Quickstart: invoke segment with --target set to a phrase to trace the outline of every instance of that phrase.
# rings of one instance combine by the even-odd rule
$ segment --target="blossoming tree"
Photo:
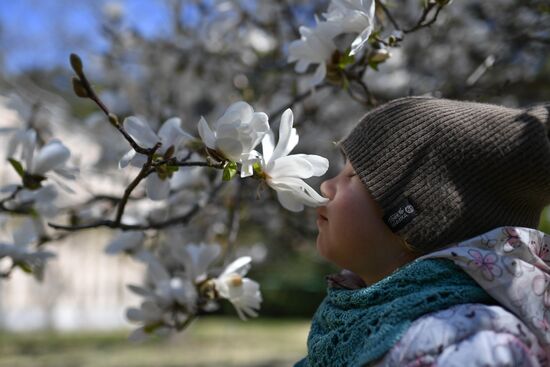
[[[204,3],[203,25],[188,26],[175,19],[176,36],[172,43],[149,41],[134,33],[123,33],[120,28],[120,14],[112,10],[104,29],[113,46],[102,59],[105,90],[114,89],[116,93],[97,92],[82,59],[73,53],[69,58],[73,72],[72,87],[77,96],[95,104],[99,111],[86,119],[113,163],[118,162],[118,172],[106,171],[113,175],[128,172],[133,178],[125,185],[122,195],[96,195],[67,209],[57,206],[58,196],[70,190],[74,179],[85,179],[69,150],[60,140],[43,138],[40,130],[28,126],[2,129],[11,139],[7,150],[9,165],[19,178],[0,189],[0,212],[26,218],[12,233],[12,238],[0,243],[0,275],[6,282],[13,271],[23,270],[42,280],[45,265],[56,255],[47,244],[82,230],[106,227],[116,231],[114,239],[104,247],[107,254],[119,256],[123,253],[148,266],[147,276],[141,285],[129,285],[130,289],[144,300],[139,306],[127,308],[127,318],[139,324],[132,337],[138,339],[152,333],[163,335],[184,329],[195,318],[216,309],[220,300],[230,301],[241,319],[257,316],[262,300],[259,284],[247,276],[252,260],[250,256],[235,256],[234,246],[239,226],[239,209],[249,199],[270,197],[270,191],[284,209],[293,212],[321,205],[327,200],[304,180],[324,175],[329,168],[327,159],[315,154],[292,153],[298,146],[299,136],[296,124],[307,115],[307,99],[319,97],[324,91],[349,97],[361,105],[373,106],[385,98],[369,89],[368,77],[405,46],[409,35],[425,30],[436,21],[444,9],[453,7],[448,0],[431,0],[409,6],[417,11],[407,17],[408,27],[394,14],[402,14],[387,1],[363,0],[333,0],[312,4],[277,2],[253,9],[232,1]],[[208,224],[191,234],[195,219],[202,215],[208,218],[219,215],[227,221],[224,243],[216,243],[208,234]],[[140,52],[149,64],[134,77],[117,60]],[[239,93],[230,93],[217,76],[231,74],[232,87]],[[301,25],[303,12],[315,12],[314,23]],[[150,93],[134,86],[137,80],[158,93]],[[205,81],[211,76],[220,85],[209,89]],[[137,202],[161,203],[161,208],[150,206],[138,207]],[[242,187],[252,181],[253,194],[243,193]],[[175,1],[173,14],[181,14],[182,2]],[[207,88],[210,98],[206,101],[197,92]],[[121,102],[126,94],[133,96],[133,103]],[[179,94],[184,93],[194,104],[186,104]],[[316,149],[311,145],[299,147],[303,151]],[[107,209],[93,210],[107,201]],[[191,121],[188,116],[197,114],[201,117]],[[249,75],[238,68],[254,70]],[[230,200],[216,200],[222,194]],[[153,89],[162,80],[163,88]],[[281,21],[270,19],[276,13]],[[252,76],[264,79],[261,83]]]

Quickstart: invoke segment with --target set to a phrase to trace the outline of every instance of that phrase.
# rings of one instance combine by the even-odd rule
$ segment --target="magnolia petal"
[[[290,155],[274,160],[266,172],[273,178],[292,177],[307,178],[324,174],[328,168],[328,160],[319,156],[311,156],[303,154],[299,154],[295,155]]]
[[[154,284],[159,284],[168,281],[170,278],[168,271],[166,269],[160,262],[157,258],[151,258],[148,262],[148,273],[152,280]]]
[[[373,30],[374,23],[375,9],[375,0],[369,0],[370,2],[368,9],[367,17],[369,21],[367,27],[360,33],[358,37],[355,38],[351,45],[351,50],[350,55],[354,55],[360,52],[367,44],[369,38]],[[362,6],[366,7],[366,0],[361,1]]]
[[[279,139],[271,157],[271,161],[280,157],[285,156],[295,147],[298,143],[299,138],[296,131],[293,127],[293,114],[291,109],[287,109],[282,113],[279,130]]]
[[[63,145],[60,141],[54,139],[47,144],[40,150],[33,163],[33,167],[31,171],[33,174],[44,175],[46,172],[64,164],[70,157],[70,152],[68,148]]]
[[[313,87],[319,84],[325,79],[326,73],[326,64],[324,63],[320,63],[316,70],[314,74],[311,78],[308,83],[310,87]]]
[[[118,168],[121,169],[126,167],[134,156],[136,155],[136,153],[133,149],[131,150],[130,150],[126,153],[124,155],[119,161],[118,164]]]
[[[38,237],[34,225],[33,221],[31,219],[27,219],[26,221],[13,232],[13,238],[15,246],[25,246],[38,239]]]
[[[104,251],[108,254],[116,254],[124,251],[136,249],[143,241],[144,237],[144,233],[136,231],[129,231],[127,232],[122,232],[109,243],[106,247]]]
[[[242,256],[244,257],[240,257],[228,265],[225,269],[222,274],[223,275],[234,273],[238,274],[242,276],[246,275],[246,274],[250,268],[250,264],[252,260],[253,259],[249,256]]]
[[[306,160],[313,166],[313,170],[312,175],[316,177],[324,175],[328,169],[329,165],[328,159],[318,155],[297,154],[291,155],[291,157],[299,157]]]
[[[247,103],[243,101],[239,101],[230,105],[224,113],[217,122],[217,126],[219,127],[225,124],[231,124],[235,121],[248,121],[252,118],[253,112],[253,108]]]
[[[262,140],[262,152],[263,160],[266,166],[271,160],[271,156],[272,157],[275,145],[275,140],[273,132],[270,129],[264,136]]]
[[[257,161],[257,159],[253,159],[249,160],[250,159],[242,160],[241,158],[241,178],[243,178],[251,176],[254,174],[253,166]]]
[[[19,145],[23,143],[25,136],[25,131],[23,130],[16,130],[15,134],[12,137],[9,141],[8,144],[6,152],[6,156],[9,158],[14,156]]]
[[[249,124],[254,131],[256,136],[255,136],[250,149],[254,149],[260,142],[265,134],[269,131],[270,128],[267,114],[262,112],[258,112],[253,114],[252,118],[249,123]]]
[[[73,167],[61,166],[63,167],[58,167],[54,169],[54,172],[62,177],[66,179],[73,180],[75,180],[77,175],[80,171],[78,167]]]
[[[158,201],[168,198],[170,191],[170,181],[167,179],[163,180],[159,178],[159,177],[156,173],[152,173],[147,177],[146,182],[146,194],[151,200]]]
[[[143,297],[151,297],[155,294],[154,293],[147,289],[140,286],[129,284],[128,283],[127,288],[134,293]]]
[[[239,161],[240,157],[243,152],[243,144],[239,140],[231,138],[222,138],[217,140],[216,144],[217,146],[217,150],[221,152],[226,157],[232,161]]]
[[[353,41],[351,45],[351,48],[350,55],[355,55],[359,53],[362,49],[368,45],[368,41],[373,29],[372,23],[367,26]],[[325,73],[326,75],[326,70]]]
[[[36,131],[31,129],[26,132],[22,142],[22,158],[26,161],[26,170],[31,170],[33,163],[33,159],[36,142],[37,136]]]
[[[300,59],[295,65],[295,71],[298,73],[304,73],[307,69],[311,63],[307,60],[303,59]]]
[[[140,168],[144,166],[147,161],[147,156],[143,154],[139,153],[136,153],[130,160],[129,164],[134,167]]]
[[[273,179],[267,181],[268,185],[277,191],[290,191],[294,193],[297,199],[306,205],[316,207],[325,204],[328,200],[320,195],[311,187],[306,183],[302,179],[293,177],[285,177],[279,180]]]
[[[159,140],[159,138],[152,129],[147,122],[138,117],[134,116],[130,116],[125,119],[123,123],[124,128],[132,138],[138,142],[139,144],[149,148],[153,147]]]
[[[208,148],[215,149],[216,147],[216,137],[215,135],[208,125],[208,124],[204,118],[205,117],[201,117],[198,124],[198,129],[199,135],[201,139]]]
[[[281,205],[286,209],[293,212],[299,212],[303,210],[304,206],[301,201],[297,199],[296,194],[292,191],[288,191],[277,191],[277,197]]]
[[[161,140],[162,144],[160,151],[163,153],[171,146],[178,147],[184,139],[194,139],[191,135],[185,132],[181,127],[181,118],[174,117],[167,120],[161,127],[158,133]]]

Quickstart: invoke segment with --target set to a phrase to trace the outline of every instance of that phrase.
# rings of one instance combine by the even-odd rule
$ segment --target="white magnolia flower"
[[[329,6],[327,13],[323,14],[327,23],[332,24],[335,28],[339,29],[339,33],[356,33],[359,35],[352,41],[350,55],[354,55],[361,51],[366,45],[369,38],[373,30],[375,10],[375,0],[332,0]]]
[[[12,233],[12,243],[0,243],[0,259],[7,257],[11,258],[13,264],[19,266],[28,271],[31,271],[38,280],[42,280],[45,262],[56,255],[52,252],[40,249],[32,249],[29,245],[39,239],[35,223],[30,219],[28,219]]]
[[[180,276],[171,276],[166,268],[155,257],[148,259],[148,273],[152,282],[152,288],[147,291],[144,295],[155,302],[160,306],[165,308],[177,304],[184,306],[189,312],[193,312],[196,308],[198,293],[194,284],[187,278]]]
[[[267,133],[262,142],[263,155],[261,159],[261,168],[268,185],[276,191],[278,199],[282,206],[291,211],[297,212],[303,210],[304,205],[316,207],[325,204],[328,200],[320,195],[302,179],[323,175],[327,171],[329,164],[326,158],[316,155],[297,154],[288,155],[297,144],[299,139],[293,124],[293,112],[288,108],[282,115],[279,130],[279,141],[275,147],[273,132]]]
[[[178,118],[170,118],[162,125],[157,134],[151,128],[148,123],[140,118],[134,116],[130,116],[124,120],[123,125],[128,134],[141,146],[145,148],[152,148],[159,142],[162,144],[156,153],[162,156],[173,146],[175,156],[178,152],[180,146],[184,141],[194,139],[193,137],[181,129],[181,120]],[[148,197],[153,200],[162,200],[168,197],[170,190],[170,184],[168,179],[161,178],[155,173],[148,175],[146,182],[146,192]],[[140,168],[146,163],[147,159],[145,155],[136,152],[132,149],[125,154],[119,161],[119,168],[123,168],[130,164],[133,166]]]
[[[58,208],[55,204],[55,200],[58,196],[58,192],[55,186],[51,185],[46,185],[36,190],[32,190],[24,189],[20,191],[13,202],[14,207],[21,206],[31,206],[41,215],[47,217],[54,217],[58,212]]]
[[[201,117],[198,126],[199,135],[207,147],[218,152],[230,161],[241,163],[241,177],[246,177],[253,174],[253,164],[257,159],[258,154],[254,149],[260,142],[269,129],[268,116],[262,112],[254,112],[253,108],[245,102],[242,101],[232,104],[216,122],[212,131],[205,119]]]
[[[190,243],[182,246],[173,247],[174,257],[184,265],[186,277],[196,283],[199,283],[207,279],[208,271],[213,262],[218,258],[221,253],[221,246],[217,244],[211,244],[209,245],[202,243],[198,245]]]
[[[324,80],[327,71],[326,64],[330,59],[332,55],[337,48],[333,41],[334,36],[338,33],[340,27],[324,22],[319,22],[315,28],[309,28],[302,25],[299,30],[301,38],[292,42],[289,47],[288,63],[296,62],[295,71],[299,73],[305,72],[310,64],[319,64],[312,78],[309,83],[311,87],[320,83]]]
[[[53,171],[66,178],[75,179],[74,174],[71,170],[64,166],[71,154],[68,148],[57,139],[52,139],[45,145],[35,153],[37,136],[35,131],[31,129],[26,131],[22,130],[17,131],[9,142],[7,156],[11,158],[15,156],[16,151],[20,148],[25,172],[32,175],[45,177],[46,172]]]
[[[153,331],[156,335],[163,336],[169,335],[172,329],[168,326],[170,322],[170,314],[166,312],[154,302],[149,299],[141,304],[140,308],[128,308],[126,314],[128,320],[138,323],[144,324],[144,326],[133,331],[129,337],[130,340],[135,341],[144,341]]]
[[[245,321],[247,317],[256,317],[262,301],[262,297],[260,292],[258,283],[248,278],[244,278],[250,268],[251,258],[247,256],[239,258],[227,266],[220,276],[214,280],[215,287],[220,297],[228,299],[232,303],[241,319]]]

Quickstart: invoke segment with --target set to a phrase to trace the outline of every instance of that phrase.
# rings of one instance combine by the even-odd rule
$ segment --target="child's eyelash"
[[[351,173],[353,174],[349,174],[348,177],[350,177],[350,178],[355,176],[358,174],[356,173]]]

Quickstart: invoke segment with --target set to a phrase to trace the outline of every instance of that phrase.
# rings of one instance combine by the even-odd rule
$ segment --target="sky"
[[[67,63],[68,55],[72,52],[83,54],[87,52],[100,52],[108,46],[101,34],[101,25],[105,19],[103,10],[108,3],[121,5],[124,10],[123,26],[128,26],[137,30],[146,37],[152,37],[169,31],[169,9],[165,0],[22,0],[0,0],[0,54],[7,72],[14,73],[37,67],[54,67]],[[195,24],[197,17],[196,9],[192,4],[186,3],[181,15],[185,24]]]

